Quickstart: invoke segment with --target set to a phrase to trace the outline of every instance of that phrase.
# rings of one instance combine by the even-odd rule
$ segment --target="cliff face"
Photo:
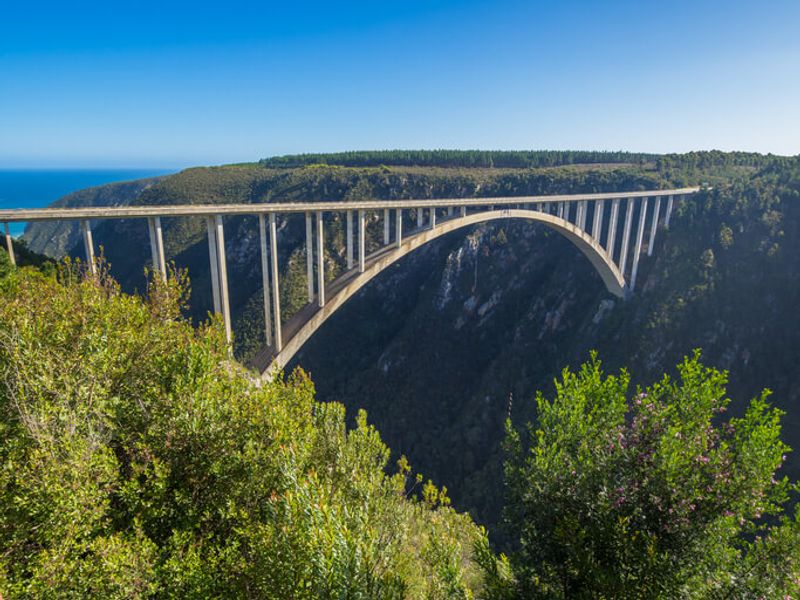
[[[642,260],[637,294],[625,303],[609,295],[586,258],[565,239],[542,226],[511,221],[479,226],[440,238],[387,270],[327,322],[293,361],[311,373],[321,398],[343,401],[350,410],[365,407],[394,452],[407,454],[414,466],[450,489],[455,504],[490,526],[498,522],[502,500],[501,443],[506,415],[520,421],[531,418],[535,390],[551,391],[553,379],[565,365],[577,366],[595,348],[610,370],[627,365],[637,381],[649,381],[699,346],[707,363],[730,369],[734,410],[764,386],[775,390],[774,403],[786,410],[785,437],[793,447],[800,447],[800,368],[796,357],[800,348],[800,280],[796,258],[800,255],[800,167],[794,163],[717,175],[712,171],[694,175],[629,166],[558,169],[350,169],[313,167],[287,170],[258,168],[194,169],[156,182],[130,200],[139,203],[218,202],[495,195],[639,189],[712,180],[717,188],[676,209],[671,232],[659,232],[653,257]],[[226,242],[238,355],[246,358],[261,343],[262,317],[257,231],[255,218],[226,219]],[[201,319],[211,307],[205,224],[198,219],[165,220],[165,241],[168,258],[189,271],[192,281],[191,315]],[[94,238],[104,246],[114,274],[130,289],[143,286],[142,269],[149,254],[145,223],[118,221],[97,225]],[[286,319],[304,303],[303,222],[297,218],[280,222],[281,286]],[[327,270],[331,278],[343,269],[343,216],[327,215]],[[367,233],[372,245],[381,235],[381,223],[371,219]],[[794,455],[787,469],[800,476],[800,456]]]

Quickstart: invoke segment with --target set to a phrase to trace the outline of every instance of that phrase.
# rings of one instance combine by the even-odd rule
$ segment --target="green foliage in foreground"
[[[148,299],[123,294],[112,280],[77,277],[75,269],[65,268],[57,278],[28,269],[12,270],[0,279],[0,593],[3,597],[92,598],[170,597],[175,598],[471,598],[477,583],[471,548],[484,536],[468,517],[449,509],[446,495],[428,483],[418,498],[407,495],[408,468],[404,460],[394,476],[385,473],[389,452],[362,412],[354,429],[347,431],[342,405],[315,403],[312,383],[300,371],[283,383],[277,380],[259,385],[229,359],[218,322],[194,330],[180,315],[183,288],[178,284],[152,286]]]
[[[606,376],[595,357],[576,373],[565,370],[552,401],[537,396],[539,426],[529,426],[525,437],[508,425],[506,476],[509,496],[507,519],[520,538],[519,550],[508,560],[496,561],[485,547],[481,560],[490,575],[491,598],[782,598],[800,595],[800,525],[797,518],[783,516],[783,507],[795,486],[775,475],[789,449],[780,441],[780,412],[768,405],[766,392],[752,401],[742,418],[722,419],[729,401],[725,396],[726,374],[700,365],[697,354],[678,366],[679,381],[668,377],[628,398],[629,375]]]

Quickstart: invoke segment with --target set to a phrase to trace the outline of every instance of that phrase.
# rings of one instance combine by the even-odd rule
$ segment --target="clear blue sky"
[[[0,15],[0,166],[176,166],[246,161],[280,153],[393,148],[620,149],[663,152],[717,148],[800,154],[800,0],[703,0],[573,1],[433,0],[309,2],[177,2],[142,0],[83,2],[7,0]]]

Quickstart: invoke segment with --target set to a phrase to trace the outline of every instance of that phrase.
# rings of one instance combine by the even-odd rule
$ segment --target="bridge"
[[[0,222],[4,222],[6,244],[12,263],[16,262],[9,230],[9,222],[79,221],[89,276],[97,275],[91,220],[146,218],[148,227],[153,270],[165,279],[167,275],[161,220],[165,217],[202,217],[206,218],[214,311],[221,314],[229,344],[232,336],[223,217],[237,215],[258,216],[264,311],[264,344],[251,365],[264,375],[282,369],[328,318],[380,272],[414,250],[443,235],[471,225],[503,219],[521,219],[542,223],[567,238],[588,258],[610,293],[624,299],[634,291],[647,231],[646,252],[651,256],[659,227],[669,228],[674,203],[700,191],[698,187],[666,190],[542,196],[416,200],[358,201],[104,207],[0,210]],[[305,245],[308,303],[285,323],[281,317],[277,218],[305,217]],[[346,213],[346,272],[333,281],[325,282],[324,255],[324,217],[326,213]],[[378,250],[367,255],[365,230],[367,214],[383,221],[383,244]]]

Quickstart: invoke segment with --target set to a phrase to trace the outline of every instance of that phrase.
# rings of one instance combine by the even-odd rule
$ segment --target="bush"
[[[775,475],[789,450],[780,440],[780,412],[768,405],[766,391],[752,401],[743,417],[723,419],[729,400],[725,396],[726,374],[702,365],[697,354],[678,365],[679,381],[666,376],[661,381],[628,397],[629,375],[624,371],[617,376],[606,376],[595,356],[576,373],[565,370],[552,401],[537,395],[538,426],[529,425],[525,436],[508,424],[506,476],[509,496],[506,519],[519,538],[519,547],[509,561],[497,561],[488,551],[478,552],[488,576],[491,598],[673,598],[682,597],[737,598],[776,598],[800,593],[800,529],[797,518],[783,516],[784,507],[795,486]]]
[[[471,549],[484,535],[468,518],[449,509],[445,495],[429,485],[423,499],[407,492],[408,467],[403,460],[395,474],[386,474],[389,451],[362,412],[354,429],[347,431],[343,406],[315,402],[312,382],[300,370],[287,379],[261,382],[230,360],[222,329],[216,320],[195,330],[180,315],[186,281],[175,275],[167,286],[153,282],[147,299],[123,294],[109,277],[84,278],[72,264],[51,277],[29,269],[10,270],[0,281],[0,592],[3,597],[59,597],[461,598],[470,598],[479,583]]]

